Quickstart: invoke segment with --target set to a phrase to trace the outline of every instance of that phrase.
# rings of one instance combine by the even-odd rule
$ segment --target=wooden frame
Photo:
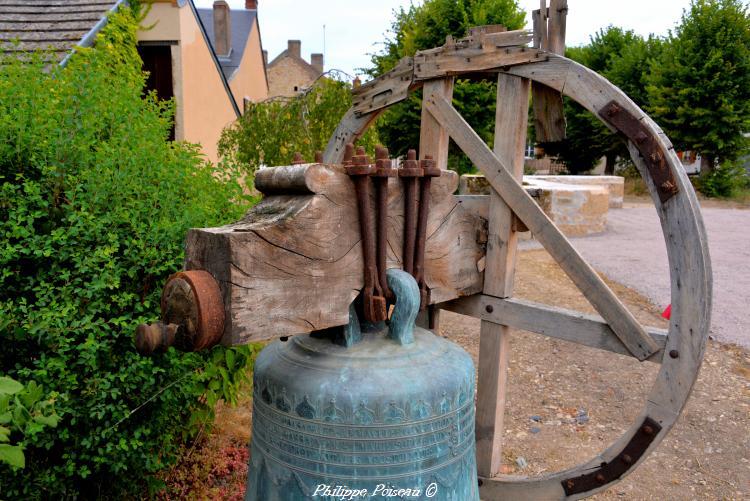
[[[629,144],[630,154],[649,188],[658,213],[667,246],[670,270],[672,314],[668,332],[641,327],[569,243],[526,195],[513,173],[514,165],[502,151],[490,152],[440,93],[425,92],[425,107],[485,174],[499,198],[524,222],[581,289],[604,319],[511,299],[503,290],[504,275],[495,275],[485,286],[485,294],[446,303],[445,308],[474,316],[494,325],[522,328],[550,335],[550,326],[559,323],[559,337],[645,360],[661,362],[659,373],[638,418],[626,433],[590,461],[563,471],[534,478],[498,476],[495,452],[478,456],[482,499],[579,499],[601,491],[625,476],[653,450],[674,425],[690,394],[704,354],[710,322],[712,279],[706,235],[695,193],[668,139],[657,125],[622,92],[604,78],[573,61],[546,51],[530,50],[526,57],[524,47],[491,46],[472,39],[419,53],[400,67],[399,90],[375,105],[363,99],[345,115],[326,149],[325,162],[341,162],[345,143],[356,140],[386,107],[406,98],[408,92],[429,81],[478,71],[531,80],[570,97],[596,115],[611,101],[641,121],[658,144],[676,181],[677,193],[663,203],[636,146]],[[645,429],[652,435],[641,453],[623,469],[610,468],[641,438]],[[497,415],[490,407],[498,408],[498,398],[479,401],[478,418],[488,412],[497,423]],[[488,253],[486,267],[506,265],[509,260],[496,253]],[[496,202],[489,210],[490,226],[499,222],[492,219],[505,213]],[[366,86],[371,96],[381,96],[378,79]],[[490,300],[498,308],[490,315],[480,307]],[[597,484],[578,487],[596,472]],[[502,355],[496,349],[497,374],[501,373]],[[469,54],[477,54],[477,46],[483,50],[473,66]],[[440,57],[440,63],[418,67],[415,60],[423,64]],[[500,392],[496,377],[488,383]],[[384,88],[393,88],[393,82],[386,81]]]

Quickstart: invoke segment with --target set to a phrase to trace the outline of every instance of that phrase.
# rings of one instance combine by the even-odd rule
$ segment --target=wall
[[[154,27],[148,30],[141,30],[138,35],[139,41],[178,41],[172,50],[173,60],[173,80],[175,84],[176,118],[176,139],[200,143],[202,152],[214,163],[218,160],[217,144],[223,129],[237,118],[231,103],[231,98],[224,87],[218,70],[198,24],[189,6],[178,8],[167,2],[154,3],[141,25]]]
[[[244,105],[244,97],[252,101],[261,101],[265,99],[269,96],[268,86],[266,81],[264,64],[261,47],[261,41],[260,34],[256,17],[244,51],[242,60],[238,69],[232,78],[229,83],[231,89],[238,107],[242,110]]]
[[[296,95],[305,88],[309,87],[316,78],[311,70],[302,63],[294,58],[288,57],[284,57],[268,68],[268,77],[269,87],[268,94],[270,97],[285,96],[290,97]],[[296,92],[293,87],[298,87]]]

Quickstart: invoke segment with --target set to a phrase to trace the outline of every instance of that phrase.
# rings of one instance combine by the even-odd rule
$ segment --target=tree
[[[351,84],[339,78],[337,74],[327,73],[302,94],[288,98],[273,98],[262,102],[250,103],[243,116],[223,131],[219,144],[219,152],[223,157],[235,159],[243,165],[247,174],[252,175],[260,165],[272,166],[288,165],[292,162],[294,153],[299,152],[308,161],[312,161],[316,152],[325,150],[328,141],[342,117],[352,104]],[[357,143],[373,152],[378,137],[371,128]]]
[[[639,106],[644,107],[647,103],[646,80],[649,63],[660,51],[662,41],[653,37],[646,40],[631,31],[626,31],[618,27],[610,26],[597,32],[586,46],[569,48],[566,52],[566,56],[601,74],[624,91]],[[613,174],[617,159],[630,157],[625,143],[620,137],[613,133],[596,117],[572,100],[565,98],[565,113],[567,125],[566,139],[560,142],[543,144],[546,153],[564,163],[570,173],[578,173],[588,171],[594,167],[601,157],[606,157],[605,174]]]
[[[401,58],[415,55],[416,51],[443,45],[448,34],[458,39],[464,37],[471,26],[493,24],[502,24],[510,30],[523,28],[525,15],[515,0],[426,0],[424,4],[395,11],[391,29],[392,37],[387,39],[382,50],[371,57],[372,66],[365,70],[368,75],[377,77],[393,68]],[[468,122],[487,143],[491,143],[494,135],[494,120],[496,101],[496,83],[488,81],[471,82],[459,78],[454,87],[454,104]],[[421,92],[413,92],[407,100],[389,108],[377,122],[378,135],[395,155],[405,154],[407,150],[418,146],[421,111]],[[460,173],[473,170],[471,162],[452,144],[448,165]]]
[[[652,72],[648,82],[649,109],[674,143],[677,149],[698,151],[702,157],[702,173],[712,170],[717,159],[734,160],[747,149],[747,139],[742,135],[750,130],[750,20],[747,7],[739,0],[693,0],[689,9],[684,12],[679,26],[669,35],[662,55],[651,67]]]

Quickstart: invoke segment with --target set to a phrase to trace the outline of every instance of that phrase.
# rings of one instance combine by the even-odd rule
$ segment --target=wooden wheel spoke
[[[659,350],[659,346],[646,332],[632,314],[576,250],[513,176],[506,167],[446,99],[433,93],[425,96],[425,107],[448,132],[450,136],[484,174],[491,185],[503,200],[524,223],[571,279],[631,353],[640,360],[647,359]]]
[[[440,305],[441,309],[478,318],[484,321],[544,335],[552,338],[559,339],[623,355],[633,356],[623,343],[619,340],[605,320],[599,316],[514,298],[500,298],[487,295],[476,295],[457,299]],[[646,331],[653,341],[659,346],[659,350],[645,360],[660,363],[667,337],[667,331],[656,327],[646,327]]]

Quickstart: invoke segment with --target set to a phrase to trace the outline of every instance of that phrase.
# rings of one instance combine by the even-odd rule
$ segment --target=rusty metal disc
[[[167,324],[173,323],[182,325],[184,331],[178,342],[180,346],[175,347],[184,351],[198,351],[209,348],[219,343],[223,335],[225,318],[224,306],[220,286],[211,274],[203,270],[191,270],[176,273],[169,277],[163,289],[161,301],[162,321]]]

